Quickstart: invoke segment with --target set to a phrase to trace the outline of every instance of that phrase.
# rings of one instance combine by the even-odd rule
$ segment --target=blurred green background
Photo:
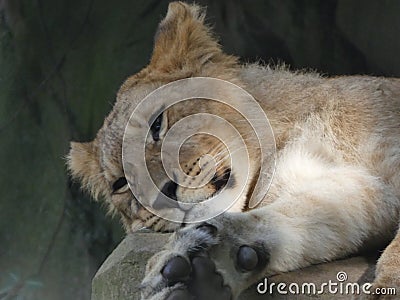
[[[141,69],[149,60],[156,26],[166,11],[168,1],[134,0],[0,0],[0,299],[89,299],[91,279],[102,262],[124,236],[118,222],[106,216],[104,208],[79,190],[78,184],[71,182],[67,175],[63,158],[67,153],[69,140],[87,141],[92,139],[112,105],[117,90],[125,78]],[[287,62],[293,69],[304,68],[314,69],[328,75],[361,73],[375,75],[400,76],[400,0],[254,0],[246,1],[232,0],[210,1],[197,0],[199,4],[208,6],[208,22],[213,24],[226,52],[240,56],[245,63],[260,60],[269,63]]]

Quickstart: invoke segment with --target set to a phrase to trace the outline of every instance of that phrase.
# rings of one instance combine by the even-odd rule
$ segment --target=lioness
[[[72,142],[68,162],[72,176],[81,180],[83,186],[92,192],[95,198],[104,197],[112,211],[119,212],[127,233],[146,226],[157,231],[175,231],[168,245],[149,261],[142,285],[142,299],[236,299],[243,290],[262,277],[344,257],[366,248],[378,247],[391,242],[378,261],[374,286],[400,287],[400,233],[398,233],[400,201],[400,79],[360,76],[325,78],[313,73],[291,72],[285,69],[256,65],[240,65],[236,57],[225,54],[204,22],[204,10],[195,5],[175,2],[170,4],[166,17],[160,24],[156,34],[153,54],[149,65],[137,74],[127,79],[119,91],[114,108],[99,131],[94,141],[87,143]],[[245,188],[245,194],[227,211],[201,224],[181,224],[167,221],[151,213],[132,196],[122,165],[122,147],[124,131],[132,112],[140,100],[162,85],[177,80],[191,77],[211,77],[229,81],[251,93],[268,116],[276,138],[276,170],[269,191],[259,205],[251,209],[247,200],[256,192],[254,179],[261,175],[257,149],[250,150],[250,181]],[[149,130],[146,147],[146,160],[148,168],[161,192],[181,202],[197,202],[213,197],[220,189],[233,189],[235,184],[227,185],[228,177],[237,178],[241,175],[229,169],[229,159],[221,159],[212,180],[200,188],[182,187],[172,181],[163,171],[160,155],[162,142],[169,129],[182,118],[198,111],[216,114],[239,126],[235,113],[203,99],[196,99],[186,103],[165,108],[161,106],[154,122],[143,123]],[[180,164],[184,172],[201,180],[204,176],[198,162],[201,156],[224,157],[225,148],[218,139],[208,138],[202,139],[195,136],[181,148]],[[170,208],[155,195],[149,202],[161,210]],[[244,126],[238,131],[248,142],[249,126]],[[146,171],[133,168],[137,175]]]

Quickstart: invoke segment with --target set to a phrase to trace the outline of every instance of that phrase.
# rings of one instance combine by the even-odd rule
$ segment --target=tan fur
[[[73,177],[80,179],[84,188],[90,191],[95,199],[106,194],[104,192],[101,188],[105,182],[99,162],[98,157],[98,150],[97,141],[92,141],[94,142],[82,143],[71,142],[71,149],[69,154],[67,158],[69,170],[70,170]]]
[[[383,245],[392,239],[398,226],[400,201],[400,79],[362,76],[325,78],[314,73],[292,72],[283,67],[273,68],[257,65],[240,65],[235,57],[224,54],[208,27],[204,25],[204,11],[198,6],[175,2],[170,4],[167,15],[158,28],[152,59],[147,67],[127,80],[120,89],[115,105],[93,143],[72,143],[69,158],[69,167],[73,176],[79,178],[95,197],[102,196],[110,203],[111,210],[120,212],[127,233],[143,226],[163,231],[175,230],[176,225],[157,218],[143,208],[132,196],[129,190],[113,194],[111,188],[114,181],[124,176],[121,160],[122,135],[132,110],[140,100],[161,85],[183,78],[199,76],[219,78],[233,82],[251,93],[256,99],[269,117],[277,142],[277,169],[270,191],[259,207],[243,214],[243,219],[273,228],[278,241],[271,251],[271,262],[267,273],[272,274],[342,257],[357,252],[368,244]],[[240,128],[241,133],[247,134],[250,127],[236,123],[231,111],[222,106],[198,99],[194,104],[178,105],[167,110],[168,126],[195,111],[210,112],[222,116]],[[377,273],[377,285],[399,284],[398,263],[399,234],[382,256]],[[212,153],[211,149],[220,149],[218,142],[210,140],[198,148],[199,141],[195,141],[183,151],[183,168],[188,174],[198,171],[188,167],[204,153]],[[155,179],[161,186],[165,180],[157,155],[159,144],[149,144],[149,170],[160,175]],[[215,192],[210,185],[189,194],[184,188],[178,191],[180,201],[196,201]],[[258,170],[258,149],[250,150],[252,161],[252,178],[256,178]],[[243,211],[249,210],[245,198],[240,206]],[[252,182],[247,188],[249,197],[254,186]],[[250,136],[246,142],[252,143]]]

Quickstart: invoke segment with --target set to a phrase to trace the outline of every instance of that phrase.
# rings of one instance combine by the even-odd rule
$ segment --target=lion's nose
[[[154,209],[159,210],[165,208],[175,208],[179,207],[178,203],[176,201],[177,200],[176,191],[178,186],[177,183],[173,182],[174,181],[170,181],[166,183],[165,183],[162,189],[161,188],[161,192],[157,197],[152,206]]]

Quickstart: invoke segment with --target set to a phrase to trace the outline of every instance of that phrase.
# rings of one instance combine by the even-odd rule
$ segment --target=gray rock
[[[94,278],[92,284],[92,300],[107,300],[116,299],[120,300],[129,299],[140,299],[140,293],[138,288],[143,276],[147,260],[165,244],[170,234],[152,233],[145,233],[139,232],[137,233],[128,235],[119,245],[106,260],[100,268]]]
[[[139,285],[142,279],[148,258],[161,249],[165,244],[170,234],[139,232],[134,234],[128,235],[106,260],[101,267],[94,278],[92,284],[92,300],[125,300],[140,299]],[[284,283],[288,285],[292,283],[297,283],[300,289],[303,283],[314,283],[317,291],[322,283],[337,282],[337,274],[344,271],[347,275],[347,279],[342,283],[363,283],[372,281],[374,266],[374,259],[360,256],[313,266],[296,271],[277,275],[267,279],[268,284],[274,283],[273,294],[266,293],[261,295],[257,291],[257,285],[251,287],[241,295],[241,300],[275,299],[293,299],[295,295],[281,295],[276,292],[276,286],[280,283]],[[321,295],[313,295],[312,297],[318,299],[331,299],[333,294],[329,294],[326,287],[324,291]],[[337,293],[334,299],[348,299],[349,295],[342,293]],[[296,295],[296,299],[309,299],[310,295]]]

